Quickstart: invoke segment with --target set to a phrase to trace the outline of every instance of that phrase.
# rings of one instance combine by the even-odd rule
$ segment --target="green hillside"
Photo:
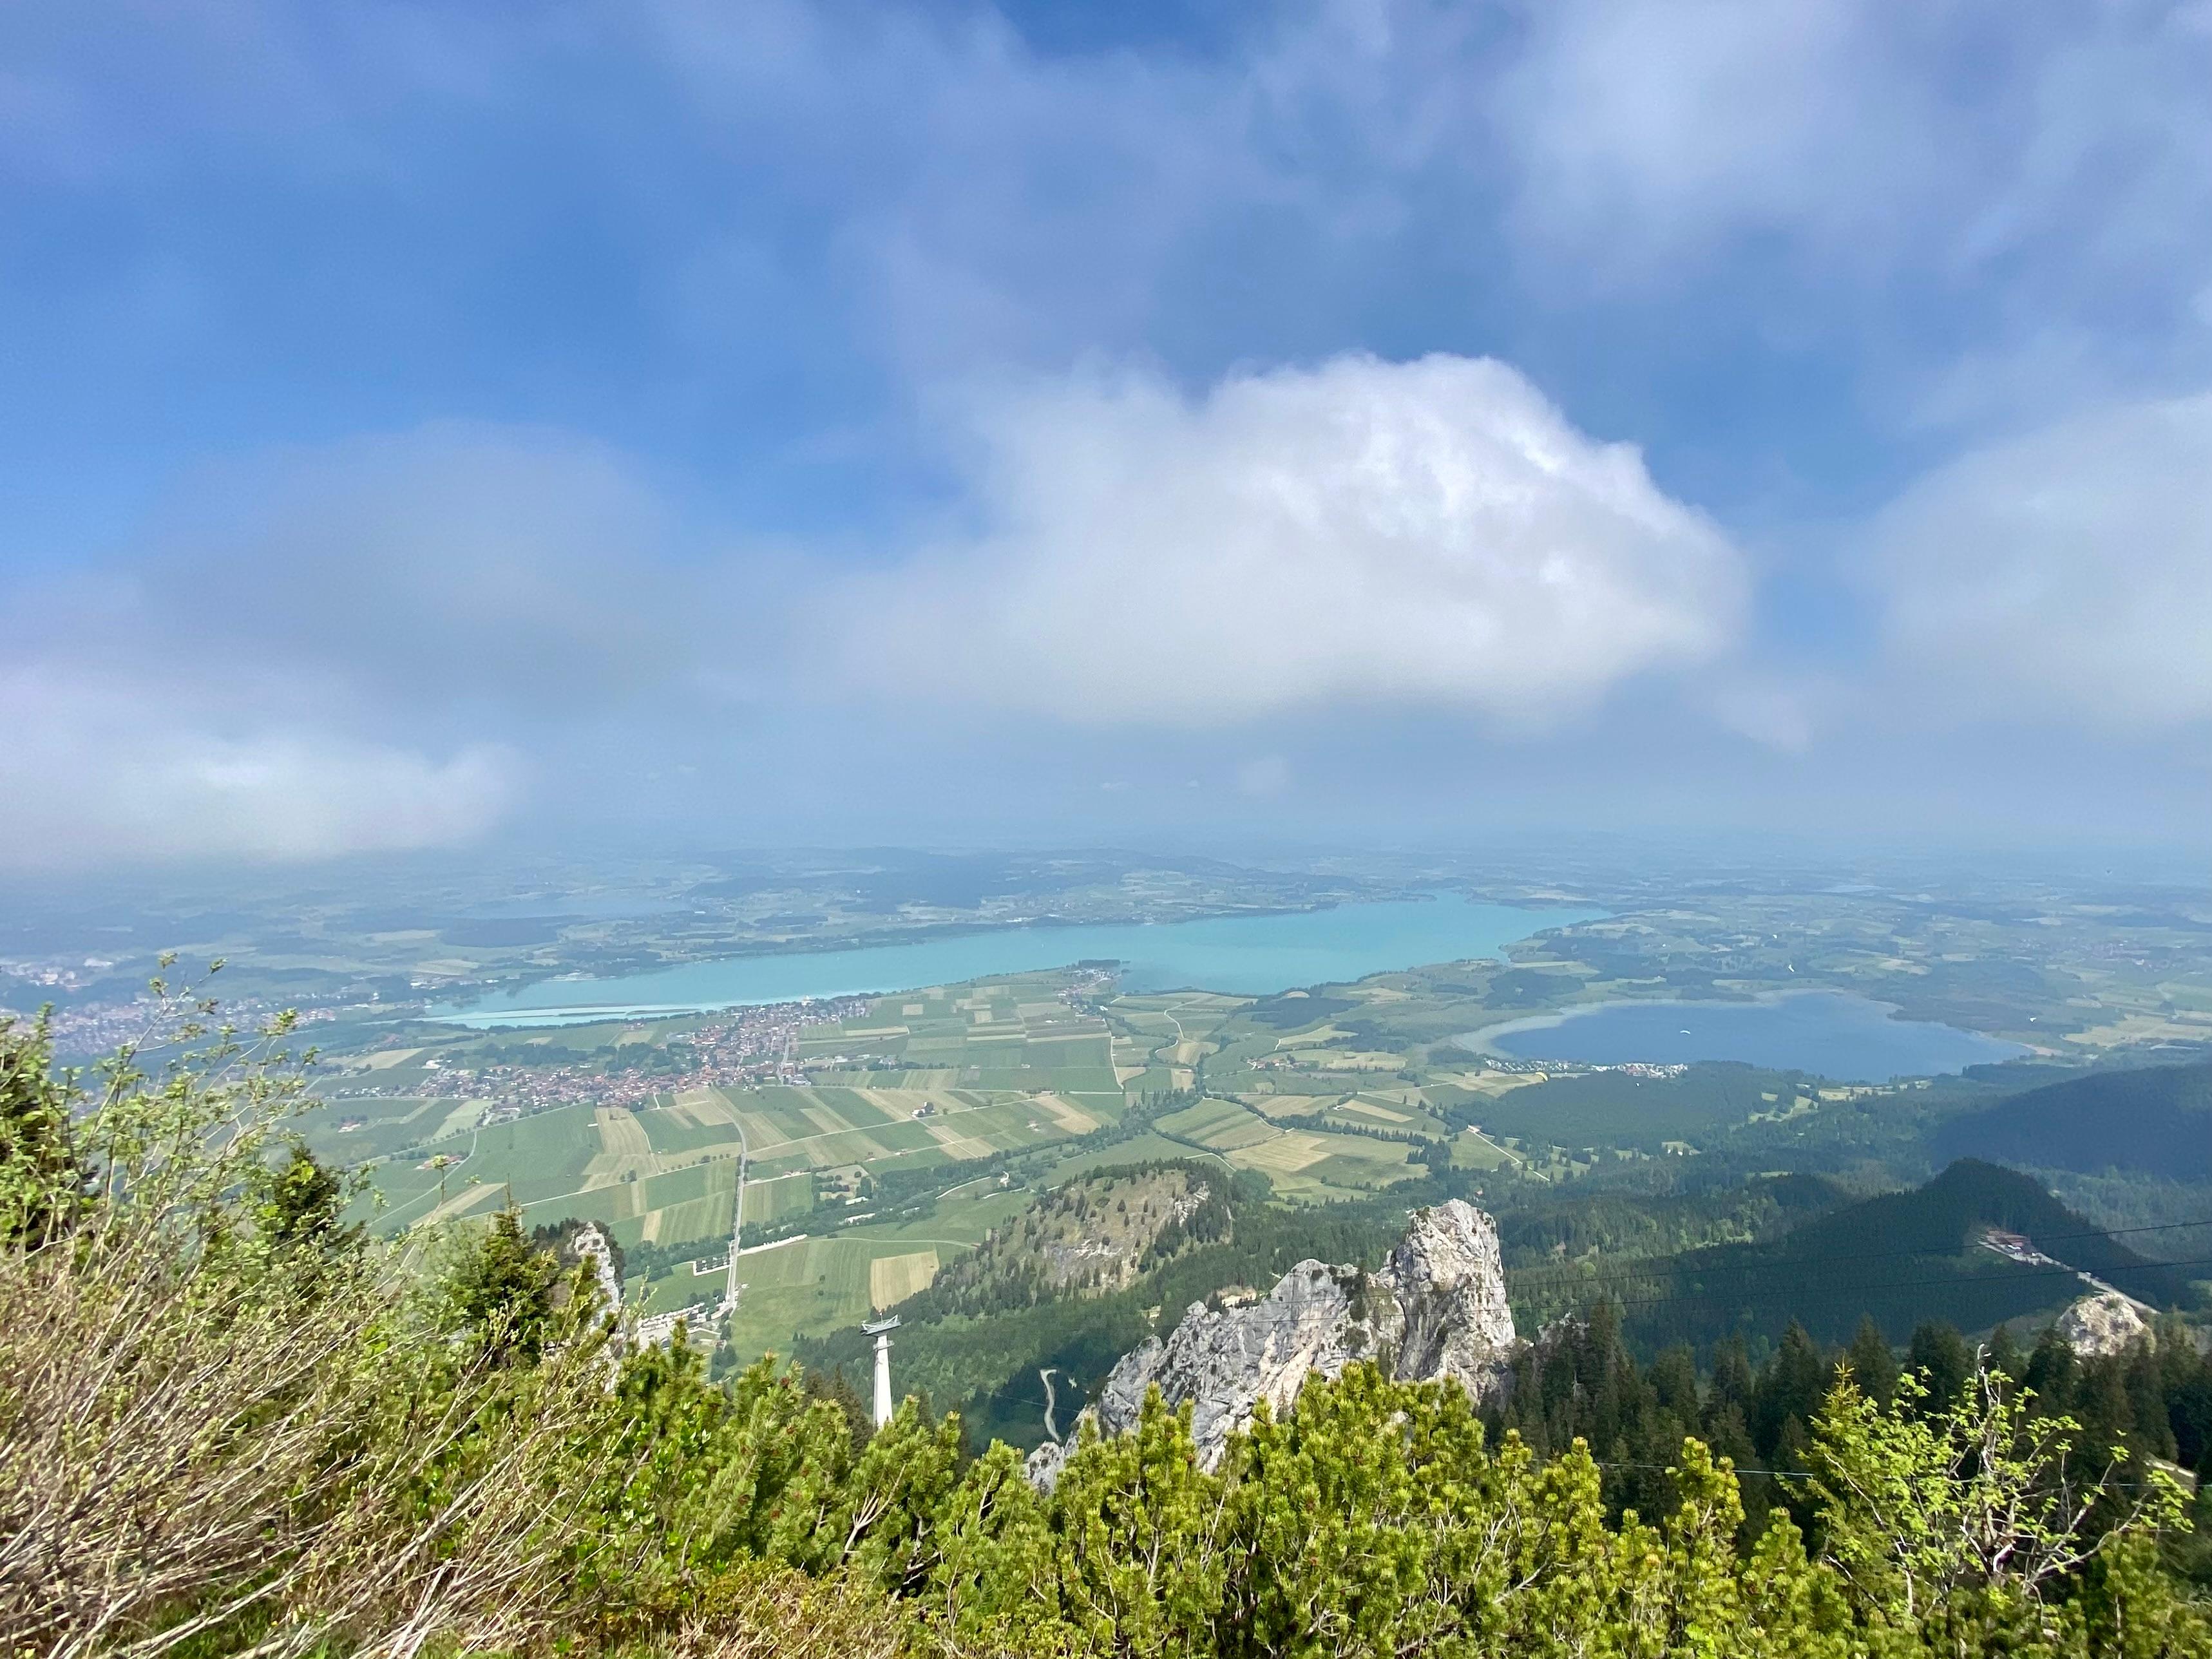
[[[1534,1143],[1569,1148],[1626,1147],[1656,1154],[1678,1143],[1707,1144],[1716,1133],[1744,1125],[1760,1115],[1775,1118],[1812,1109],[1816,1090],[1796,1074],[1777,1073],[1731,1062],[1691,1066],[1677,1075],[1638,1075],[1618,1070],[1555,1077],[1486,1099],[1462,1090],[1450,1102],[1455,1120],[1478,1122],[1484,1132]]]
[[[1566,1191],[1517,1192],[1492,1206],[1508,1272],[1549,1267],[1668,1256],[1717,1244],[1754,1243],[1778,1237],[1810,1218],[1848,1204],[1852,1195],[1831,1180],[1811,1175],[1758,1176],[1738,1185],[1708,1186],[1692,1192],[1660,1194]]]
[[[1681,1340],[1705,1346],[1732,1334],[1774,1339],[1795,1319],[1822,1341],[1842,1342],[1866,1315],[1893,1341],[1901,1341],[1920,1323],[1936,1318],[1972,1332],[2051,1310],[2092,1288],[2081,1275],[2090,1273],[2147,1302],[2170,1308],[2195,1299],[2188,1270],[2151,1261],[2096,1230],[2025,1175],[1979,1161],[1960,1159],[1920,1188],[1881,1195],[1820,1216],[1771,1242],[1699,1249],[1608,1275],[1602,1287],[1621,1303],[1628,1331],[1653,1349]],[[2024,1236],[2049,1263],[2012,1260],[1984,1242],[1992,1231]]]
[[[2212,1181],[2212,1063],[2099,1072],[2027,1091],[1989,1108],[1955,1118],[1936,1131],[1932,1142],[1944,1158],[1973,1157],[2090,1174],[2118,1169],[2182,1181]]]

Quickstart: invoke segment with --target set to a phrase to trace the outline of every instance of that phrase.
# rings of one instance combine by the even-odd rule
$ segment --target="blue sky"
[[[1443,841],[1546,823],[2190,842],[2212,817],[2212,7],[2179,4],[1559,0],[1541,4],[806,5],[775,0],[430,5],[20,0],[0,15],[0,601],[4,867],[295,858],[519,836],[635,834],[642,842],[1224,837]]]

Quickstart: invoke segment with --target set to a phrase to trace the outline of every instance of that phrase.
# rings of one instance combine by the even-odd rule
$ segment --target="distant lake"
[[[1462,1039],[1463,1046],[1528,1060],[1553,1060],[1598,1065],[1734,1060],[1778,1070],[1802,1070],[1840,1081],[1886,1082],[1895,1077],[1935,1076],[2028,1053],[2022,1045],[1939,1024],[1900,1019],[1888,1006],[1851,994],[1827,990],[1772,995],[1750,1003],[1620,1001],[1494,1026]]]
[[[893,993],[994,975],[1063,967],[1081,961],[1119,961],[1125,990],[1193,988],[1258,996],[1431,963],[1498,956],[1504,946],[1539,932],[1599,916],[1596,910],[1532,909],[1477,903],[1453,896],[1431,899],[1345,905],[1315,911],[1207,918],[1173,923],[1011,927],[898,945],[741,957],[607,978],[551,980],[462,1006],[433,1009],[431,1018],[473,1028],[566,1024],[842,995]]]

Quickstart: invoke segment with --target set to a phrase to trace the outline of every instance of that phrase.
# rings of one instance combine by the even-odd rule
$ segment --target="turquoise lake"
[[[1886,1005],[1838,991],[1807,991],[1741,1003],[1653,1001],[1608,1003],[1559,1016],[1543,1016],[1487,1029],[1462,1040],[1465,1046],[1528,1060],[1554,1060],[1597,1065],[1733,1060],[1774,1069],[1802,1070],[1838,1081],[1871,1082],[1955,1073],[1972,1065],[2000,1061],[2028,1053],[2022,1045],[1939,1024],[1902,1020]]]
[[[1121,963],[1123,988],[1136,991],[1196,988],[1256,996],[1431,963],[1498,956],[1504,946],[1546,929],[1595,918],[1601,911],[1505,907],[1443,898],[1348,905],[1310,912],[1211,918],[1153,925],[1114,924],[1009,928],[892,945],[729,958],[628,975],[544,981],[464,1006],[434,1010],[432,1017],[472,1028],[580,1024],[596,1019],[695,1012],[809,998],[898,992],[994,975],[1109,959]]]

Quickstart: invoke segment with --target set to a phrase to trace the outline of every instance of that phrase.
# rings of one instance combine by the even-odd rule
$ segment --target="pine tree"
[[[2100,1449],[2122,1446],[2136,1426],[2132,1402],[2128,1390],[2123,1362],[2114,1358],[2098,1358],[2082,1364],[2077,1382],[2072,1413],[2081,1422],[2086,1447]]]
[[[1715,1356],[1711,1384],[1706,1409],[1709,1421],[1734,1407],[1747,1425],[1751,1415],[1754,1382],[1742,1337],[1737,1334],[1721,1344]]]
[[[1988,1352],[1987,1364],[1991,1373],[2001,1374],[2017,1385],[2026,1376],[2027,1358],[2021,1349],[2008,1323],[2000,1323],[1992,1334]]]
[[[1974,1368],[1973,1354],[1954,1327],[1941,1322],[1927,1322],[1916,1328],[1907,1351],[1905,1368],[1917,1376],[1926,1391],[1925,1409],[1937,1412],[1949,1408]]]
[[[2027,1360],[2022,1385],[2035,1395],[2037,1411],[2045,1415],[2069,1413],[2075,1404],[2079,1365],[2076,1356],[2055,1326],[2045,1327]]]
[[[448,1271],[447,1288],[451,1322],[473,1337],[495,1362],[534,1361],[541,1355],[556,1319],[556,1289],[562,1278],[558,1261],[551,1254],[533,1248],[520,1230],[519,1212],[511,1206],[495,1214],[489,1229],[467,1249]]]
[[[1657,1356],[1646,1376],[1658,1405],[1692,1428],[1700,1420],[1698,1379],[1693,1352],[1686,1343],[1668,1348]]]
[[[1833,1372],[1803,1324],[1792,1320],[1772,1360],[1759,1379],[1753,1397],[1751,1423],[1754,1439],[1763,1455],[1776,1456],[1790,1422],[1796,1421],[1797,1437],[1805,1436],[1827,1392]]]
[[[1878,1406],[1887,1407],[1893,1395],[1898,1370],[1893,1352],[1870,1315],[1863,1315],[1844,1358],[1858,1388]]]
[[[2166,1390],[2170,1423],[2177,1438],[2177,1460],[2192,1468],[2212,1468],[2212,1353],[2199,1354],[2185,1337],[2179,1333],[2161,1342],[2160,1352],[2166,1369]]]
[[[344,1182],[321,1164],[303,1143],[295,1139],[284,1164],[270,1173],[253,1212],[258,1231],[273,1248],[287,1252],[324,1251],[349,1242],[361,1232],[360,1227],[341,1228],[338,1221],[346,1200]]]
[[[2134,1444],[2148,1456],[2172,1460],[2177,1449],[2175,1436],[2169,1420],[2163,1374],[2156,1351],[2147,1342],[2138,1342],[2125,1357],[2124,1382],[2134,1425]]]

